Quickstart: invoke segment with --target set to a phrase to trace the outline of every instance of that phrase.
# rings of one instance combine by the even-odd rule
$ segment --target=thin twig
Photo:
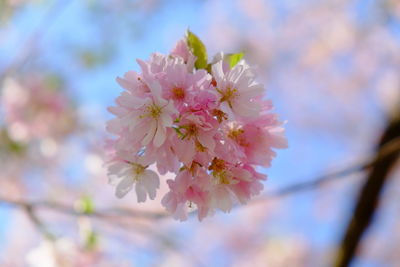
[[[392,156],[400,151],[400,137],[398,137],[385,144],[376,155],[373,159],[369,160],[364,163],[348,167],[341,170],[326,174],[310,180],[304,182],[300,182],[277,190],[273,192],[267,193],[263,196],[253,201],[254,202],[264,201],[276,197],[280,197],[303,191],[310,190],[336,179],[346,177],[352,174],[368,170],[377,164],[383,161]]]
[[[136,218],[140,218],[155,219],[166,216],[166,213],[145,211],[141,211],[135,210],[116,207],[102,210],[96,210],[92,212],[88,213],[82,212],[76,209],[72,206],[52,201],[41,200],[41,201],[15,200],[0,196],[0,202],[10,205],[18,207],[24,208],[28,205],[34,209],[48,209],[73,216],[81,216],[83,215],[91,217],[102,218],[120,217],[120,216]]]
[[[29,204],[25,204],[24,207],[24,209],[27,215],[31,221],[36,227],[38,230],[46,239],[50,240],[54,240],[54,235],[50,233],[45,225],[36,213],[34,208]]]
[[[384,145],[374,159],[368,161],[363,164],[348,167],[338,171],[312,179],[308,181],[294,184],[277,190],[273,192],[267,193],[263,196],[253,201],[255,203],[266,200],[271,198],[284,196],[313,189],[327,182],[359,172],[367,170],[379,163],[392,156],[400,151],[400,138],[396,138]],[[84,215],[101,219],[121,217],[125,217],[145,219],[158,219],[167,217],[168,213],[160,212],[142,211],[118,207],[113,207],[105,209],[99,209],[87,214],[76,209],[69,205],[45,200],[39,201],[15,200],[0,196],[0,202],[5,204],[25,208],[28,204],[31,208],[38,209],[48,209],[73,216],[80,216]]]

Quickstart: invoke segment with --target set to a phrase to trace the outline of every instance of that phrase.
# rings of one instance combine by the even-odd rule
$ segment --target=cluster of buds
[[[257,170],[258,166],[269,167],[272,159],[275,155],[273,149],[287,147],[284,130],[276,115],[271,113],[272,103],[264,99],[265,90],[263,85],[256,81],[255,70],[243,60],[243,53],[233,54],[218,53],[209,64],[205,46],[195,34],[188,32],[186,38],[182,39],[168,55],[153,53],[148,61],[136,60],[142,69],[140,73],[129,71],[122,77],[118,77],[117,81],[125,90],[116,100],[116,106],[108,108],[116,117],[107,123],[107,130],[118,137],[109,142],[113,152],[108,164],[110,183],[116,185],[116,197],[124,197],[134,186],[138,202],[144,202],[147,198],[154,199],[160,184],[159,174],[163,175],[169,172],[176,174],[175,179],[166,180],[170,190],[162,199],[162,203],[175,219],[186,220],[189,209],[196,208],[199,220],[214,213],[217,208],[228,213],[236,202],[244,204],[252,197],[260,193],[266,176]],[[154,164],[157,168],[157,172],[147,167]]]

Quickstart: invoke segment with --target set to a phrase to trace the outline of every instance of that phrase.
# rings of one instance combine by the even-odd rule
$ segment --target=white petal
[[[145,173],[142,178],[141,181],[146,189],[147,193],[148,192],[150,199],[154,199],[156,195],[156,191],[159,187],[160,183],[159,176],[155,172],[150,170],[146,170]]]
[[[126,109],[120,106],[110,106],[112,107],[108,107],[107,110],[111,113],[115,115],[120,117],[126,115],[129,111]]]
[[[139,141],[143,139],[145,137],[149,130],[149,127],[148,120],[141,119],[137,119],[137,121],[133,122],[132,125],[131,124],[129,128],[131,138],[137,139],[134,141]]]
[[[261,110],[261,109],[258,103],[254,102],[241,103],[243,102],[239,100],[240,101],[235,101],[235,103],[233,105],[233,111],[237,114],[246,117],[254,117],[258,115]]]
[[[129,71],[124,74],[124,78],[129,81],[134,81],[136,82],[138,80],[139,76],[137,72],[133,71]]]
[[[232,207],[232,203],[229,191],[221,188],[216,194],[217,207],[221,209],[221,210],[225,212],[229,212],[230,211]]]
[[[121,198],[125,196],[132,188],[133,183],[134,181],[133,177],[129,176],[123,178],[119,183],[116,188],[116,192],[115,193],[118,198]]]
[[[127,80],[128,79],[117,77],[116,80],[117,83],[123,88],[127,90],[132,90],[134,88],[134,84]]]
[[[157,122],[155,120],[151,120],[149,126],[148,130],[149,129],[145,137],[142,141],[142,145],[148,145],[154,137],[155,134],[157,129]]]
[[[145,188],[142,183],[137,183],[135,187],[136,192],[137,196],[137,200],[140,204],[140,202],[145,202],[146,200],[146,192]]]
[[[162,198],[161,203],[166,209],[168,212],[173,213],[176,211],[177,205],[177,200],[172,192],[170,191]]]
[[[235,117],[233,112],[228,103],[226,102],[222,102],[220,105],[220,110],[227,114],[229,119],[230,120],[234,120]]]
[[[253,98],[262,95],[264,91],[264,88],[262,84],[255,84],[248,87],[243,88],[240,92],[240,95],[250,99],[251,98]]]
[[[130,165],[122,161],[114,161],[113,163],[108,166],[108,174],[113,175],[117,175],[118,177],[120,173],[124,170],[130,167]]]
[[[147,77],[150,76],[151,72],[150,69],[150,65],[146,62],[140,59],[138,59],[136,60],[140,67],[141,67],[143,75]]]
[[[139,108],[149,101],[148,98],[139,98],[132,95],[132,94],[128,92],[124,92],[115,100],[117,101],[115,102],[124,107],[132,109],[133,108]]]
[[[173,125],[173,121],[170,115],[165,113],[166,112],[163,112],[160,117],[161,118],[159,118],[163,126],[167,127],[171,127]]]
[[[153,95],[155,104],[160,105],[158,106],[163,106],[163,104],[166,104],[166,100],[162,99],[161,93],[162,95],[162,90],[161,86],[158,82],[154,81],[149,84],[149,85],[152,95]]]
[[[233,173],[234,177],[244,181],[251,181],[252,175],[250,172],[244,169],[239,168],[235,168]]]
[[[109,120],[106,125],[106,129],[109,133],[116,134],[120,133],[121,132],[123,128],[123,124],[122,124],[120,119],[119,118],[115,118],[110,120]]]
[[[288,146],[288,142],[284,134],[285,131],[284,128],[280,127],[277,127],[270,129],[269,132],[271,136],[271,142],[273,147],[278,148],[287,148]]]
[[[217,62],[222,61],[225,57],[224,52],[221,51],[217,53],[213,56],[212,63],[213,64]]]
[[[221,86],[221,83],[224,79],[223,65],[223,61],[222,60],[212,65],[212,72],[214,77],[216,81],[218,86]]]
[[[179,156],[180,161],[184,163],[186,166],[190,166],[196,153],[194,142],[190,140],[177,140],[177,142],[175,144],[175,148],[178,158]]]
[[[153,143],[155,147],[160,147],[164,142],[166,138],[166,131],[164,126],[163,126],[161,121],[158,121],[157,129],[154,138]]]
[[[228,80],[233,83],[237,83],[240,78],[243,71],[243,65],[237,65],[228,73],[227,77],[227,81]]]
[[[186,203],[179,203],[173,215],[173,219],[174,218],[178,220],[183,221],[187,220],[187,210]]]
[[[142,121],[143,120],[138,117],[131,117],[133,118],[129,118],[129,122],[127,122],[128,127],[129,131],[135,133],[135,135],[140,132],[142,132],[138,129],[140,129],[139,124],[141,124]],[[144,129],[142,129],[142,131],[147,128],[144,127]],[[142,137],[145,135],[143,134],[140,136]]]

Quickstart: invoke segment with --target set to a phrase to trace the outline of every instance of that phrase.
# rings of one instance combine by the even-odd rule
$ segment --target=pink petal
[[[209,149],[212,153],[214,151],[215,145],[215,141],[212,135],[211,135],[207,133],[202,133],[204,134],[199,134],[198,137],[199,142],[205,147]]]

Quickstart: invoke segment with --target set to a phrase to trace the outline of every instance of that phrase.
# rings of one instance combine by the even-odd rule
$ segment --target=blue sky
[[[72,91],[81,106],[89,106],[96,110],[104,121],[111,116],[106,111],[106,107],[112,104],[116,96],[121,92],[114,78],[129,70],[137,70],[136,58],[147,59],[151,53],[156,51],[166,53],[172,48],[176,40],[182,37],[188,27],[201,37],[208,22],[203,16],[201,1],[176,1],[172,1],[168,8],[162,7],[157,13],[146,18],[142,28],[141,38],[132,39],[131,30],[123,24],[117,29],[111,29],[111,33],[115,30],[116,34],[111,34],[106,38],[115,38],[116,51],[112,59],[104,65],[87,70],[77,63],[73,53],[75,47],[88,47],[99,48],[107,41],[99,35],[103,29],[99,27],[100,23],[91,23],[92,17],[85,8],[84,1],[72,1],[51,25],[40,42],[39,54],[34,55],[35,61],[40,62],[46,62],[46,69],[64,73],[70,82]],[[315,133],[309,133],[297,129],[291,124],[290,118],[280,116],[284,120],[289,120],[286,126],[290,149],[278,152],[278,156],[273,163],[273,167],[267,170],[270,179],[266,184],[266,188],[276,188],[298,182],[302,179],[309,179],[323,173],[327,166],[331,166],[353,150],[344,143],[336,142],[333,137]],[[313,219],[314,207],[310,204],[317,198],[314,192],[292,196],[285,200],[288,206],[296,206],[291,212],[273,222],[278,227],[282,228],[288,233],[300,233],[309,237],[313,246],[325,246],[334,244],[337,240],[343,225],[339,224],[351,207],[346,200],[342,200],[344,206],[340,218],[333,223],[327,223],[323,224]],[[4,68],[7,63],[14,58],[21,44],[31,33],[35,31],[45,13],[45,9],[32,6],[20,11],[8,29],[3,29],[7,36],[5,43],[0,43],[0,69]],[[8,226],[7,216],[10,208],[0,207],[0,238]],[[360,21],[370,5],[356,5],[355,9],[360,11]],[[285,103],[273,98],[278,110],[285,114]],[[151,261],[151,254],[147,254],[138,260],[143,263]],[[79,164],[79,158],[68,168]],[[139,14],[137,18],[133,16],[133,21],[142,19]],[[81,172],[77,171],[73,176],[80,177]],[[272,85],[269,91],[279,90]],[[213,265],[217,266],[218,262],[214,260]],[[282,6],[282,14],[286,13]]]

